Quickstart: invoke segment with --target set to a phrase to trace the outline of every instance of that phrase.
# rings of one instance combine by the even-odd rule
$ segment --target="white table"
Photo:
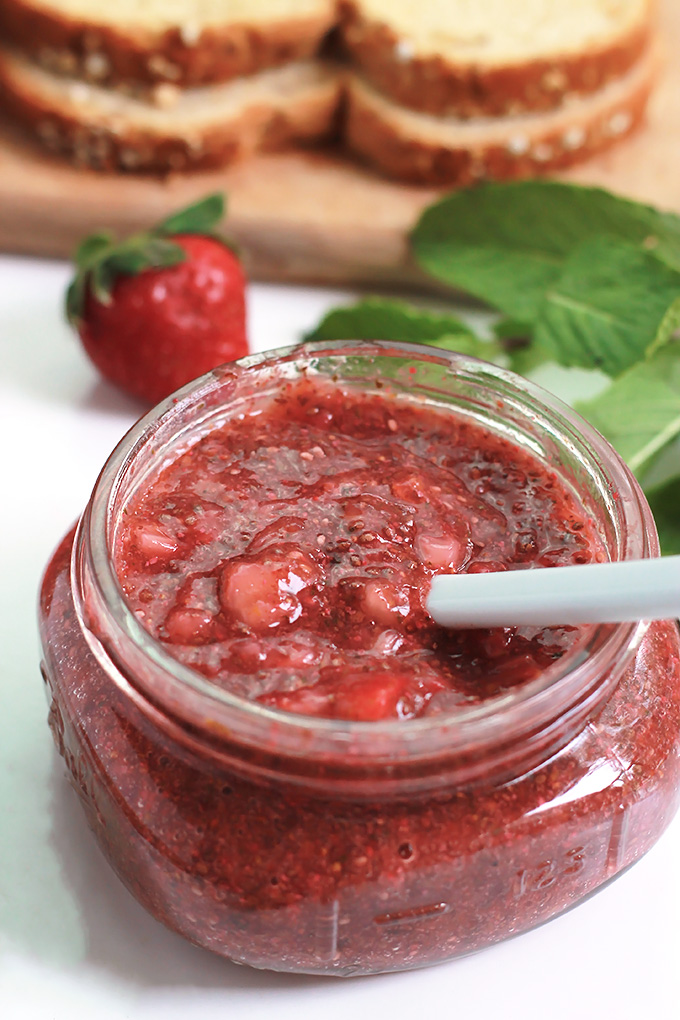
[[[70,271],[65,264],[0,257],[0,414],[2,418],[2,462],[0,608],[3,664],[0,676],[0,1019],[5,1020],[268,1020],[362,1020],[376,1014],[391,1018],[450,1017],[469,1020],[676,1020],[680,1015],[680,817],[643,861],[586,903],[542,928],[473,957],[424,971],[348,981],[271,975],[230,964],[184,942],[148,916],[121,885],[99,853],[51,744],[39,667],[34,605],[41,571],[58,539],[81,511],[107,454],[141,409],[99,379],[61,317],[61,298]],[[293,342],[331,305],[349,296],[338,292],[257,285],[250,293],[251,337],[256,350]]]

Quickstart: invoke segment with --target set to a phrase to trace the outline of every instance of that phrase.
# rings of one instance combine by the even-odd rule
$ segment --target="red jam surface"
[[[466,420],[407,404],[302,382],[288,385],[275,400],[212,431],[161,472],[127,510],[117,538],[115,566],[128,601],[143,624],[178,659],[233,693],[291,712],[364,721],[413,717],[479,701],[533,678],[583,640],[583,632],[570,627],[459,632],[438,628],[423,608],[433,574],[518,569],[584,562],[605,558],[595,530],[570,493],[530,454]]]
[[[47,568],[41,592],[40,620],[52,731],[101,847],[126,885],[158,919],[199,945],[241,962],[272,969],[344,975],[402,969],[447,960],[535,926],[583,898],[639,858],[657,839],[677,809],[680,780],[680,640],[675,623],[652,623],[631,659],[605,666],[615,680],[577,728],[563,717],[539,758],[509,757],[472,784],[447,771],[384,797],[392,765],[372,767],[358,793],[316,757],[299,758],[305,769],[295,773],[268,755],[266,772],[256,770],[258,749],[178,721],[170,708],[141,697],[134,679],[94,660],[71,589],[72,536],[67,536]],[[572,630],[445,633],[434,628],[421,609],[424,586],[435,570],[519,569],[601,556],[595,529],[547,470],[512,446],[462,421],[420,409],[301,385],[283,393],[280,402],[208,435],[162,471],[122,518],[114,563],[134,610],[174,655],[231,691],[297,712],[365,719],[424,714],[516,687],[557,657],[568,655],[586,635]],[[420,723],[404,724],[397,731],[407,736]]]

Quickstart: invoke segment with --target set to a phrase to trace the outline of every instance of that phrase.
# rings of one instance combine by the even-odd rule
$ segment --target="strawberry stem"
[[[225,213],[225,199],[222,193],[214,193],[173,214],[150,229],[116,242],[111,234],[100,231],[84,239],[77,248],[74,258],[76,274],[66,293],[65,311],[68,321],[77,328],[84,314],[84,307],[88,292],[103,304],[110,304],[115,281],[121,275],[137,275],[147,269],[169,267],[183,262],[187,256],[181,246],[169,239],[177,234],[195,234],[211,236],[226,244],[227,242],[217,234],[215,229]]]

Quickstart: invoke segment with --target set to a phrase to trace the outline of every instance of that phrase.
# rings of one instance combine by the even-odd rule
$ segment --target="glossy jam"
[[[655,535],[642,497],[613,454],[579,421],[569,451],[582,433],[605,462],[602,496],[577,501],[556,453],[548,466],[491,429],[450,414],[451,441],[441,432],[441,409],[409,408],[394,394],[340,399],[327,390],[326,409],[335,413],[319,428],[285,399],[286,413],[239,425],[237,414],[168,457],[155,429],[129,440],[133,454],[113,462],[114,485],[104,476],[76,539],[66,537],[47,569],[42,588],[40,618],[52,730],[99,844],[126,885],[158,919],[193,941],[234,960],[272,969],[344,975],[402,969],[439,962],[533,927],[572,905],[639,858],[661,834],[677,808],[680,785],[680,640],[675,623],[656,623],[646,628],[446,636],[432,630],[422,613],[422,586],[447,556],[449,569],[524,568],[585,557],[654,553]],[[487,394],[490,422],[500,406],[504,423],[526,399],[533,430],[537,396],[508,376],[441,357]],[[109,513],[109,564],[144,631],[117,625],[116,589],[107,589],[95,556],[102,484]],[[254,614],[231,600],[239,584],[262,605]],[[615,488],[610,514],[621,514],[615,537],[598,504]],[[149,470],[127,492],[125,478],[141,457]],[[377,374],[393,354],[377,346],[370,371]],[[371,598],[373,583],[395,585],[389,599]],[[549,420],[566,432],[572,419],[558,408]],[[264,561],[278,582],[270,588],[257,572]],[[211,383],[195,397],[202,408],[219,385]],[[252,469],[259,455],[266,467],[264,487]],[[418,371],[420,355],[407,346],[406,353]],[[237,514],[225,537],[223,514]],[[345,464],[347,492],[336,483]],[[171,426],[181,409],[162,413]]]
[[[465,420],[402,402],[303,381],[283,386],[274,401],[254,402],[247,412],[206,436],[163,470],[125,510],[117,541],[115,567],[129,603],[146,628],[178,659],[234,693],[274,707],[314,715],[367,721],[393,717],[405,719],[476,702],[535,677],[584,638],[578,628],[531,629],[458,632],[436,627],[424,608],[430,580],[438,572],[524,569],[605,559],[597,533],[573,495],[529,453]]]

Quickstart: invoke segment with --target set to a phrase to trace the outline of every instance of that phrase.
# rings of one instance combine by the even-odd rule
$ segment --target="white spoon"
[[[527,625],[548,626],[632,622],[640,620],[680,618],[680,555],[663,558],[474,574],[439,575],[433,578],[425,607],[437,624],[454,628],[479,628]]]

